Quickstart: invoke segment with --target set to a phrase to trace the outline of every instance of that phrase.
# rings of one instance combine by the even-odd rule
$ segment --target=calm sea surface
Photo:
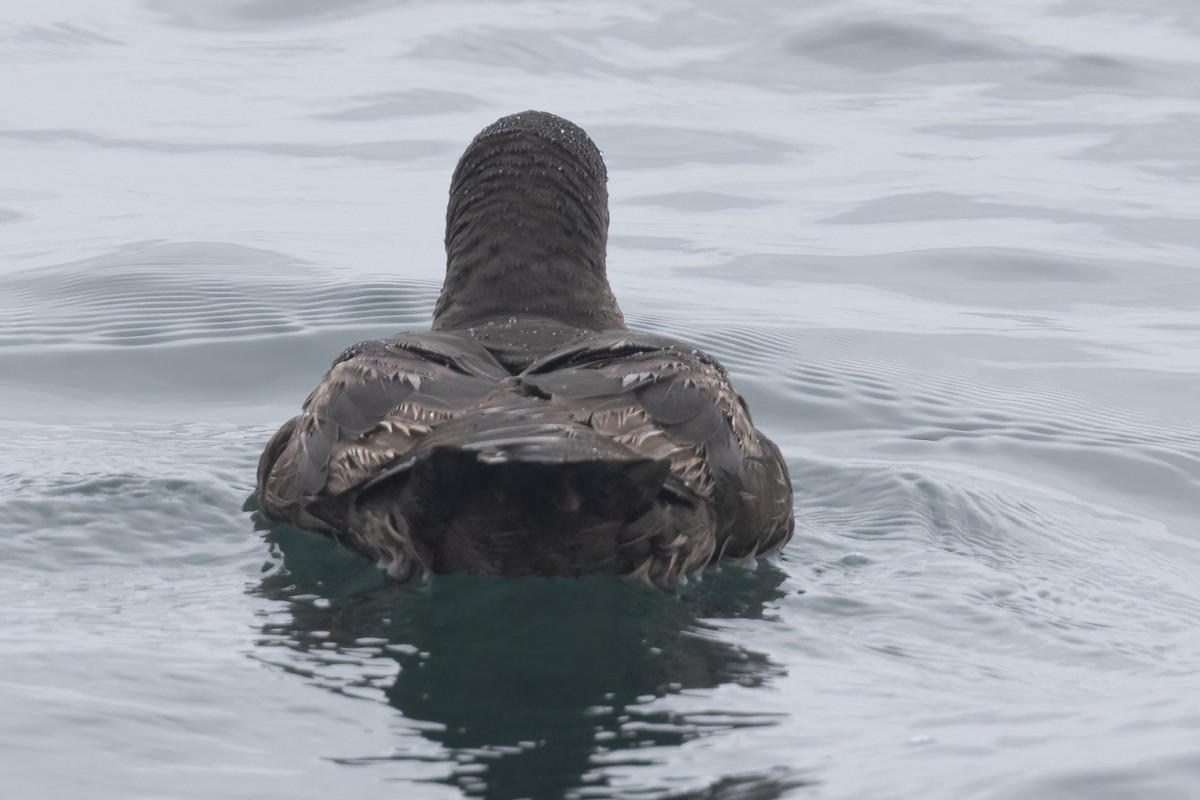
[[[0,796],[7,798],[667,798],[1200,799],[1200,6],[1193,0],[614,2],[371,0],[60,0],[4,4],[0,16]],[[416,586],[385,588],[375,567],[313,533],[266,527],[250,501],[258,452],[343,347],[357,340],[427,326],[443,268],[442,226],[449,175],[462,148],[485,123],[530,107],[576,120],[606,152],[612,198],[611,281],[633,325],[686,337],[720,356],[791,465],[798,523],[796,540],[774,561],[722,568],[673,597],[610,578],[550,581],[439,577]]]

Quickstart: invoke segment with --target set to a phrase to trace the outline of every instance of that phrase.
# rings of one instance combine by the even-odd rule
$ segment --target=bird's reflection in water
[[[409,586],[385,586],[380,573],[325,537],[278,525],[266,534],[278,562],[256,590],[264,596],[288,602],[287,614],[273,614],[261,641],[260,658],[342,693],[381,698],[417,724],[422,736],[444,748],[445,780],[469,795],[490,798],[604,796],[610,770],[653,763],[651,747],[676,746],[694,738],[736,727],[775,724],[779,716],[716,711],[693,716],[643,708],[654,699],[687,689],[709,689],[728,683],[759,687],[781,671],[767,656],[722,640],[710,619],[761,617],[768,603],[782,595],[783,572],[771,565],[724,569],[675,597],[620,578],[605,576],[576,579],[524,579],[441,576]],[[696,797],[776,798],[801,781],[787,771],[722,777]],[[410,757],[401,746],[394,759]]]

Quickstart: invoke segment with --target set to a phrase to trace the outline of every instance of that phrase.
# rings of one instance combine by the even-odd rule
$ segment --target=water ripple
[[[961,34],[946,34],[930,26],[889,21],[838,21],[821,25],[792,36],[786,45],[787,50],[794,54],[860,70],[883,73],[916,67],[946,64],[1007,61],[1015,56],[1010,49],[978,38],[970,38]]]
[[[77,142],[105,149],[133,149],[159,153],[196,154],[228,152],[244,152],[303,158],[344,158],[374,161],[409,162],[448,153],[451,149],[445,142],[429,140],[400,140],[360,142],[348,144],[324,144],[313,142],[177,142],[105,135],[84,130],[62,129],[0,129],[0,138],[14,141],[38,143]]]
[[[7,318],[0,325],[0,345],[12,347],[71,345],[131,346],[270,336],[339,326],[402,325],[426,319],[439,287],[423,282],[389,281],[343,282],[314,276],[303,282],[293,280],[297,272],[312,274],[312,270],[280,254],[226,245],[197,243],[135,245],[112,254],[26,275],[19,273],[2,278]]]

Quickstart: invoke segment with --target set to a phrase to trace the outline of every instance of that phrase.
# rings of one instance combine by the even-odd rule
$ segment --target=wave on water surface
[[[429,283],[395,280],[338,281],[279,253],[224,244],[196,243],[166,244],[148,243],[129,246],[108,255],[37,271],[16,273],[0,278],[0,307],[6,314],[0,325],[0,347],[41,347],[57,345],[95,345],[104,346],[167,345],[228,338],[258,338],[333,328],[411,325],[425,320],[440,287]]]

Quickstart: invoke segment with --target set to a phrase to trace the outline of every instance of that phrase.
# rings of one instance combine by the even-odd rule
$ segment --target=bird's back
[[[527,574],[633,573],[664,587],[721,556],[743,557],[779,548],[792,534],[792,506],[786,467],[777,448],[757,431],[722,367],[708,355],[667,337],[629,331],[585,332],[548,321],[511,318],[497,325],[408,335],[357,344],[341,354],[299,414],[273,437],[260,462],[258,484],[265,512],[273,518],[331,532],[401,577],[428,571]]]

